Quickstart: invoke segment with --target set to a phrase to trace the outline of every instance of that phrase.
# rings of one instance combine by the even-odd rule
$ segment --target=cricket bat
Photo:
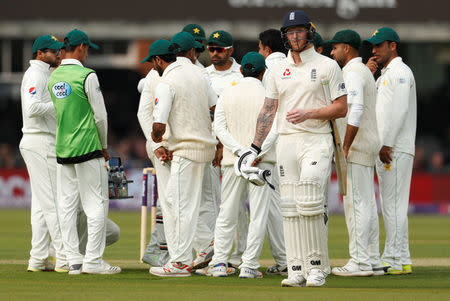
[[[343,150],[341,141],[338,129],[335,120],[330,120],[330,125],[332,129],[333,140],[334,152],[334,156],[338,181],[339,191],[342,196],[346,196],[347,180],[347,164]],[[325,96],[328,103],[331,104],[332,102],[330,90],[329,85],[329,81],[326,79],[322,79],[321,81]]]

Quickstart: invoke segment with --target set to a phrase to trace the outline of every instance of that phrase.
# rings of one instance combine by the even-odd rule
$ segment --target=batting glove
[[[241,151],[235,161],[234,167],[235,173],[238,176],[242,176],[247,179],[248,179],[248,175],[246,178],[243,174],[244,171],[249,171],[253,169],[252,165],[258,155],[261,151],[261,149],[255,145],[253,144],[252,143],[251,147],[245,150]]]

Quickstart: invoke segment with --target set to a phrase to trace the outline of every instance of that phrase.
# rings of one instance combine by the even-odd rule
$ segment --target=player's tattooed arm
[[[261,147],[271,128],[277,111],[278,105],[278,99],[274,99],[266,97],[264,103],[263,107],[257,119],[256,132],[253,144],[259,147]]]

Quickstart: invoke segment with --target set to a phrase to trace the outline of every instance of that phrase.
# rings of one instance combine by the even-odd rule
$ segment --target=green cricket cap
[[[87,34],[81,30],[75,29],[71,31],[66,35],[65,40],[65,42],[67,38],[67,43],[71,46],[77,46],[83,44],[88,45],[92,48],[97,49],[99,49],[99,46],[91,42]]]
[[[371,38],[364,40],[374,45],[379,44],[385,41],[392,41],[398,43],[400,43],[400,39],[398,35],[392,28],[388,27],[383,27],[379,29],[378,29],[373,33]]]
[[[233,40],[231,34],[225,31],[221,30],[216,30],[218,31],[214,31],[209,37],[207,41],[207,43],[208,45],[213,43],[223,47],[233,46]]]
[[[204,44],[203,46],[200,42],[196,41],[195,42],[195,46],[194,46],[196,51],[199,52],[204,52],[205,50]]]
[[[167,40],[161,39],[153,42],[149,48],[149,51],[147,57],[142,60],[142,64],[150,60],[153,56],[157,56],[169,54],[174,54],[173,43]]]
[[[241,62],[241,67],[244,71],[259,72],[260,72],[266,68],[265,60],[264,56],[256,52],[251,51],[244,55]]]
[[[314,47],[318,47],[323,46],[324,43],[322,38],[320,34],[317,32],[315,32],[313,41],[312,42],[314,46]]]
[[[348,29],[344,30],[342,30],[337,32],[332,39],[327,41],[329,43],[342,43],[347,44],[351,46],[356,49],[359,49],[361,45],[361,39],[359,34],[355,31]]]
[[[186,32],[183,31],[176,34],[172,37],[171,42],[180,46],[178,49],[180,51],[187,51],[193,48],[195,48],[195,41],[194,37],[190,34]]]
[[[38,50],[49,49],[59,50],[60,49],[64,46],[64,43],[59,41],[58,40],[57,38],[51,35],[40,35],[34,42],[32,48],[32,52],[33,54],[37,53]]]
[[[205,41],[206,39],[205,31],[204,30],[200,25],[196,24],[187,24],[182,30],[183,32],[187,32],[191,34],[194,38],[196,40]]]

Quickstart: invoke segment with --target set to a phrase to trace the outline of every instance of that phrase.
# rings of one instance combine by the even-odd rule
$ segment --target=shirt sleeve
[[[28,73],[24,80],[22,89],[24,89],[23,94],[23,108],[25,116],[29,118],[39,117],[43,117],[48,114],[55,115],[55,111],[53,103],[50,99],[49,91],[47,85],[47,81],[41,76],[29,74]],[[48,95],[48,98],[43,96]]]
[[[213,88],[212,87],[212,83],[207,72],[205,71],[203,74],[207,83],[207,87],[208,101],[209,108],[216,106],[218,97]]]
[[[145,136],[147,140],[152,141],[151,134],[152,130],[153,118],[153,107],[152,103],[154,100],[152,90],[151,92],[148,78],[140,80],[145,82],[142,83],[142,92],[139,103],[137,115],[139,123]]]
[[[382,90],[386,93],[382,96],[387,97],[386,101],[387,105],[384,109],[386,116],[384,119],[385,124],[382,136],[383,138],[382,144],[393,148],[397,136],[405,121],[409,106],[410,87],[412,84],[410,78],[397,73],[392,75],[391,75],[386,83],[386,87]]]
[[[243,148],[235,139],[227,129],[227,123],[223,105],[224,100],[222,94],[218,100],[216,106],[214,117],[214,121],[213,126],[215,134],[223,145],[234,154],[238,152]]]
[[[279,99],[279,93],[276,84],[275,77],[275,73],[272,68],[272,70],[268,70],[265,72],[268,72],[267,79],[265,83],[265,96],[268,98],[275,99]]]
[[[347,103],[364,105],[364,82],[361,76],[360,76],[355,72],[348,72],[344,77],[347,93],[348,91],[347,98]]]
[[[339,66],[335,61],[332,61],[329,69],[328,76],[330,91],[331,100],[335,100],[340,97],[347,94],[347,90],[346,90],[343,76],[342,71]]]
[[[154,124],[155,123],[167,124],[173,101],[175,95],[173,90],[167,83],[161,82],[155,87],[155,105],[153,113]]]
[[[103,149],[107,149],[107,130],[108,126],[107,119],[107,114],[103,97],[97,75],[94,73],[90,73],[87,77],[85,83],[85,91],[92,109],[94,115],[94,119],[98,132],[101,144]]]

